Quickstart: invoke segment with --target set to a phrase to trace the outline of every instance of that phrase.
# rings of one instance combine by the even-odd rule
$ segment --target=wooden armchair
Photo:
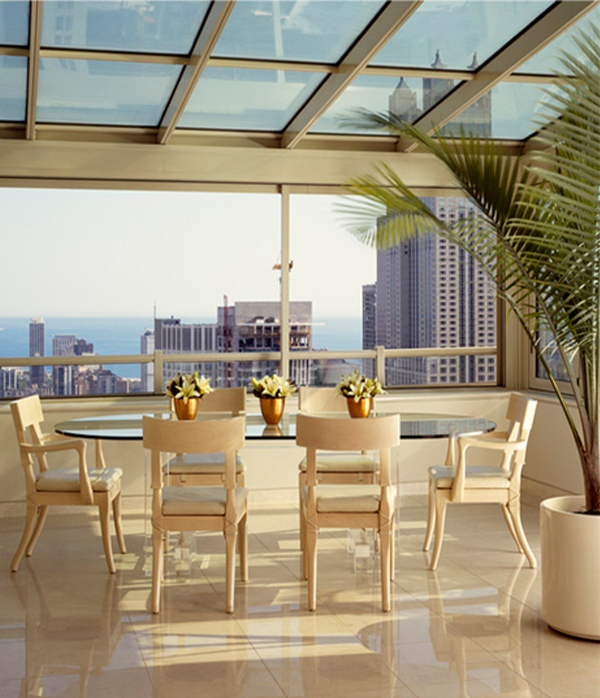
[[[521,477],[529,435],[533,424],[537,401],[514,393],[510,399],[506,417],[509,423],[507,431],[495,431],[479,436],[463,436],[458,439],[458,461],[456,469],[448,466],[434,466],[429,468],[429,506],[427,527],[423,550],[428,551],[435,529],[435,541],[429,569],[436,570],[442,546],[446,508],[448,504],[481,502],[500,504],[506,523],[519,551],[525,555],[531,567],[535,568],[537,563],[525,536],[520,515],[520,497]],[[467,465],[467,452],[472,448],[495,451],[503,456],[500,466]]]
[[[109,529],[110,507],[112,503],[115,526],[120,552],[127,552],[122,532],[120,509],[122,470],[118,468],[88,468],[86,461],[86,443],[81,440],[69,439],[53,434],[42,433],[41,426],[44,418],[39,396],[33,395],[11,403],[11,409],[17,435],[26,488],[26,523],[20,543],[11,563],[11,570],[16,573],[23,555],[31,556],[36,543],[44,526],[50,505],[89,505],[98,507],[105,555],[108,568],[111,573],[115,572]],[[77,453],[79,467],[63,468],[49,468],[47,454],[68,451]]]

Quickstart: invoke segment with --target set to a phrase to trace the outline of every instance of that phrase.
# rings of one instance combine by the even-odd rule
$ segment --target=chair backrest
[[[508,405],[506,416],[509,422],[508,433],[508,441],[527,440],[529,436],[533,423],[537,407],[537,402],[536,400],[517,393],[512,393]]]
[[[225,487],[230,490],[236,487],[235,470],[235,453],[244,446],[245,430],[245,417],[241,416],[218,419],[208,419],[189,421],[167,420],[143,416],[143,446],[152,452],[152,488],[157,489],[162,486],[161,453],[225,453]]]
[[[334,413],[347,413],[346,399],[343,396],[336,394],[336,389],[331,387],[316,387],[300,386],[298,392],[298,406],[300,411],[315,413],[321,412]]]
[[[12,415],[16,430],[19,435],[19,441],[26,441],[28,429],[33,443],[41,443],[41,430],[40,426],[44,419],[40,399],[38,395],[31,395],[10,403]]]
[[[349,417],[321,416],[299,413],[296,419],[296,444],[307,449],[307,483],[310,487],[316,483],[316,450],[335,451],[345,451],[350,450],[379,452],[381,485],[390,485],[390,449],[400,444],[400,416],[396,414],[362,419],[353,419]]]
[[[213,413],[226,412],[230,413],[234,416],[244,413],[246,409],[246,389],[243,387],[234,387],[230,388],[216,388],[213,392],[205,394],[199,402],[198,411],[201,412],[215,412]]]
[[[43,436],[41,429],[41,424],[44,420],[41,401],[38,395],[31,395],[10,403],[11,411],[19,445],[25,443],[38,445],[42,444]],[[32,469],[33,461],[31,455],[20,448],[22,465],[26,470],[26,478],[30,479],[34,477]],[[40,471],[45,471],[49,469],[48,463],[45,454],[39,453],[36,458]]]

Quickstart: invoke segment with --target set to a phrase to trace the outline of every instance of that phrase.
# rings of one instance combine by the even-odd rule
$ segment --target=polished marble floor
[[[371,541],[354,532],[338,531],[323,534],[319,542],[318,609],[313,614],[307,611],[305,582],[301,581],[296,509],[290,505],[254,508],[250,512],[250,582],[236,584],[236,611],[231,617],[224,613],[224,546],[217,534],[176,535],[167,561],[162,613],[155,617],[149,612],[150,564],[143,513],[124,516],[129,553],[117,557],[118,573],[111,576],[106,571],[96,518],[89,513],[51,513],[33,557],[24,561],[18,574],[9,573],[9,563],[21,533],[21,517],[0,517],[0,698],[32,696],[106,698],[238,698],[468,698],[600,698],[600,644],[561,636],[547,627],[540,618],[540,577],[516,552],[498,507],[481,505],[451,507],[447,517],[447,533],[437,573],[426,571],[427,556],[421,550],[426,510],[425,496],[402,497],[392,612],[380,612],[379,576]],[[539,555],[538,501],[531,497],[523,508],[523,521],[533,549]]]

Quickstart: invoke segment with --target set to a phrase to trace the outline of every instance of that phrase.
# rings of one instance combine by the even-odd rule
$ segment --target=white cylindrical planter
[[[558,631],[582,638],[600,640],[600,517],[576,513],[584,510],[585,500],[580,496],[562,496],[543,501],[540,508],[542,580],[542,617],[549,625]]]

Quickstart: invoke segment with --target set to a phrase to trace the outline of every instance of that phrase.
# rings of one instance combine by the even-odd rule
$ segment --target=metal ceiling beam
[[[368,64],[374,56],[419,7],[423,0],[407,1],[394,0],[388,3],[342,60],[335,72],[327,78],[293,119],[283,134],[281,144],[283,148],[293,149],[317,119],[321,116]]]
[[[27,140],[34,140],[36,136],[35,129],[36,123],[37,101],[41,36],[43,2],[40,0],[37,2],[30,2],[29,42],[28,63],[28,73],[26,111],[26,127],[25,132]]]
[[[159,126],[158,139],[159,144],[167,144],[189,100],[233,9],[236,0],[216,0],[210,7],[198,37],[191,52],[191,63],[185,67]]]
[[[471,80],[460,85],[444,99],[415,122],[416,126],[429,133],[445,124],[477,100],[494,86],[505,78],[536,53],[584,16],[597,2],[597,0],[572,0],[558,3],[536,22],[518,36],[484,65]],[[408,139],[399,138],[398,150],[409,153],[416,148],[416,144]]]

